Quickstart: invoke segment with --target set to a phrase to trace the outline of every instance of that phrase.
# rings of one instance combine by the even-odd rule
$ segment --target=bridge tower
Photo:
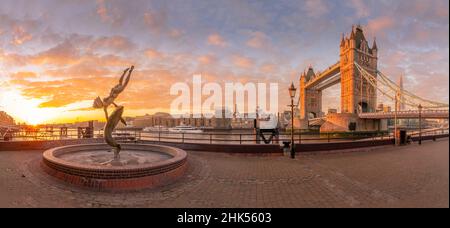
[[[370,48],[360,25],[357,26],[353,26],[349,37],[342,36],[340,47],[340,61],[341,83],[341,113],[357,114],[363,112],[373,112],[376,110],[377,102],[377,91],[375,87],[371,85],[365,80],[361,76],[354,63],[355,61],[369,73],[376,77],[377,73],[378,51],[377,45],[375,40]]]
[[[313,66],[309,66],[308,70],[302,73],[300,77],[300,98],[299,102],[300,108],[300,120],[306,120],[319,117],[322,111],[322,91],[312,88],[306,88],[305,84],[316,76],[312,67]]]

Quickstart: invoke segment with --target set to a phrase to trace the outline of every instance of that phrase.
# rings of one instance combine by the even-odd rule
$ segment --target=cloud
[[[97,3],[96,12],[103,22],[109,23],[115,26],[121,25],[123,23],[124,17],[121,8],[117,7],[112,1],[102,0],[97,0],[96,3]]]
[[[42,74],[54,78],[91,78],[109,76],[114,74],[114,72],[103,66],[95,65],[95,63],[85,63],[87,62],[63,68],[50,69],[44,70]]]
[[[269,73],[274,73],[277,69],[276,65],[268,63],[267,63],[260,65],[260,71],[264,73],[271,74]]]
[[[105,97],[116,83],[124,68],[132,64],[137,65],[129,86],[117,101],[126,105],[127,110],[149,109],[168,106],[173,98],[168,95],[170,85],[176,81],[190,82],[192,74],[201,73],[208,81],[267,81],[280,83],[280,107],[284,108],[289,99],[281,87],[298,80],[299,73],[310,63],[318,70],[322,70],[339,59],[339,42],[341,32],[349,32],[351,24],[358,23],[359,17],[365,26],[366,37],[371,41],[376,36],[379,49],[379,69],[394,78],[404,72],[408,80],[404,83],[411,91],[432,99],[448,99],[448,4],[446,0],[424,0],[373,1],[351,0],[342,2],[318,0],[298,1],[283,0],[276,3],[256,1],[223,1],[193,5],[186,1],[171,3],[162,2],[101,0],[91,2],[83,0],[72,2],[61,1],[29,2],[19,11],[10,10],[17,6],[18,2],[5,0],[0,8],[0,80],[21,91],[29,99],[39,96],[46,101],[40,104],[44,107],[61,107],[67,103],[75,104],[83,100],[91,100],[97,96]]]
[[[327,3],[323,0],[306,0],[304,3],[305,11],[308,16],[313,18],[317,18],[322,16],[328,13],[329,11],[329,7]]]
[[[347,5],[354,9],[357,18],[364,18],[370,16],[370,12],[369,8],[366,3],[362,0],[351,0],[349,1],[345,1]]]
[[[5,53],[1,48],[0,50],[0,60],[7,66],[22,66],[27,65],[28,61],[28,58],[25,56],[20,54],[14,53]]]
[[[109,15],[108,14],[108,9],[107,11],[105,0],[97,0],[97,13],[103,21],[109,21],[110,19]]]
[[[396,50],[394,49],[380,56],[380,65],[379,70],[392,79],[397,82],[400,75],[404,75],[404,88],[412,93],[424,98],[444,102],[448,102],[448,89],[448,51],[436,50],[423,50],[419,49],[409,50]]]
[[[11,74],[11,78],[16,79],[25,79],[36,78],[37,76],[38,75],[34,72],[26,71],[21,71]]]
[[[103,36],[92,40],[90,45],[89,45],[91,49],[104,49],[113,51],[118,52],[120,52],[134,49],[136,45],[127,38],[122,36],[110,36],[112,37]]]
[[[96,96],[104,97],[108,95],[111,88],[117,84],[123,69],[115,71],[112,71],[107,68],[82,64],[84,65],[77,65],[67,68],[60,68],[44,71],[41,75],[52,76],[44,81],[28,80],[41,77],[31,72],[20,72],[13,74],[15,80],[8,80],[11,85],[21,88],[22,96],[35,99],[41,99],[46,100],[38,105],[42,108],[59,108],[79,102],[89,100],[93,100]],[[168,109],[173,98],[168,95],[170,86],[176,82],[182,81],[180,77],[188,77],[189,75],[181,69],[166,69],[159,67],[157,68],[135,68],[131,77],[130,83],[124,92],[119,95],[117,102],[123,105],[129,110],[159,108]],[[79,107],[82,109],[90,107]]]
[[[144,13],[144,21],[145,23],[151,31],[155,33],[159,33],[163,32],[167,30],[167,15],[165,11],[164,10],[160,11],[152,10],[150,10]]]
[[[246,43],[247,46],[254,48],[259,48],[268,47],[269,45],[269,40],[267,36],[267,35],[262,32],[257,31],[255,32],[251,32],[251,37]]]
[[[131,65],[134,61],[115,54],[102,54],[94,53],[92,49],[101,50],[108,47],[112,53],[116,49],[125,49],[126,52],[132,45],[120,38],[102,38],[100,39],[92,40],[86,44],[75,42],[78,45],[76,46],[69,40],[67,40],[39,53],[28,55],[24,55],[12,53],[6,53],[0,50],[0,57],[7,65],[18,66],[35,65],[40,66],[45,65],[52,66],[65,67],[74,65],[89,64],[97,67],[112,66],[126,66]]]
[[[144,52],[147,57],[151,59],[158,59],[163,57],[164,55],[160,52],[154,49],[150,48],[149,48],[144,51],[146,52]]]
[[[243,68],[249,68],[253,66],[254,64],[253,60],[247,57],[238,55],[234,55],[232,58],[234,65]]]
[[[80,61],[81,57],[80,53],[70,41],[66,41],[59,44],[45,51],[29,57],[31,64],[38,65],[48,64],[55,65],[65,65],[78,63]]]
[[[29,19],[17,19],[12,17],[8,15],[0,14],[0,35],[5,38],[10,40],[10,44],[15,46],[19,46],[23,44],[32,40],[33,38],[33,33],[41,27],[39,23],[35,20]]]
[[[173,30],[172,28],[169,32],[169,36],[173,38],[178,38],[182,36],[184,32],[182,30],[173,28]]]
[[[13,32],[13,39],[11,43],[14,45],[20,45],[26,42],[31,40],[34,37],[26,31],[23,26],[14,26],[13,29],[12,34]]]
[[[198,62],[204,65],[208,65],[216,62],[216,57],[212,55],[202,55],[197,58]]]
[[[223,37],[216,33],[209,35],[207,41],[209,45],[211,45],[223,47],[227,46],[227,44],[224,39]]]
[[[385,36],[389,29],[393,28],[397,25],[394,19],[394,18],[387,16],[382,16],[371,20],[370,19],[367,25],[367,31],[366,33],[370,34],[373,36]]]

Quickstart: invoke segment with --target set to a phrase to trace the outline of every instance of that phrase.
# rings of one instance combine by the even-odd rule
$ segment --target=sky
[[[279,110],[283,111],[289,102],[287,88],[291,81],[298,83],[300,74],[310,65],[319,71],[339,61],[339,45],[342,34],[348,35],[353,24],[361,24],[371,45],[375,36],[379,51],[379,70],[396,81],[403,73],[405,89],[425,98],[448,103],[449,75],[449,2],[445,0],[283,0],[276,1],[257,0],[173,0],[169,1],[73,0],[1,0],[0,5],[0,109],[7,112],[20,122],[24,121],[31,124],[80,121],[103,118],[103,111],[91,109],[94,97],[105,97],[116,83],[124,69],[131,65],[136,65],[130,83],[116,101],[125,107],[125,116],[135,116],[169,110],[169,105],[175,97],[169,94],[170,86],[177,82],[191,82],[193,74],[201,74],[205,82],[256,82],[279,83]],[[340,87],[335,86],[324,91],[323,109],[339,107]]]

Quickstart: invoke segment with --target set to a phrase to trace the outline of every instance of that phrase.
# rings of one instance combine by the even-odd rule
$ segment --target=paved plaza
[[[0,207],[449,207],[449,139],[424,142],[422,146],[416,144],[400,147],[389,146],[370,150],[335,153],[302,155],[293,160],[288,157],[270,156],[233,155],[229,154],[200,152],[189,152],[189,168],[185,177],[175,183],[155,189],[117,193],[92,191],[73,187],[47,176],[39,167],[42,151],[8,151],[0,152]]]

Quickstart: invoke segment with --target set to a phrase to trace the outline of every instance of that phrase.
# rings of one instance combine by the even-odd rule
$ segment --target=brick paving
[[[0,151],[0,207],[445,207],[449,208],[449,139],[434,141],[427,141],[420,146],[416,144],[400,147],[389,146],[370,150],[325,154],[311,154],[299,156],[294,161],[288,157],[273,157],[200,152],[189,152],[189,167],[186,175],[180,181],[166,186],[153,189],[130,192],[96,192],[71,186],[47,176],[39,167],[42,151]]]

